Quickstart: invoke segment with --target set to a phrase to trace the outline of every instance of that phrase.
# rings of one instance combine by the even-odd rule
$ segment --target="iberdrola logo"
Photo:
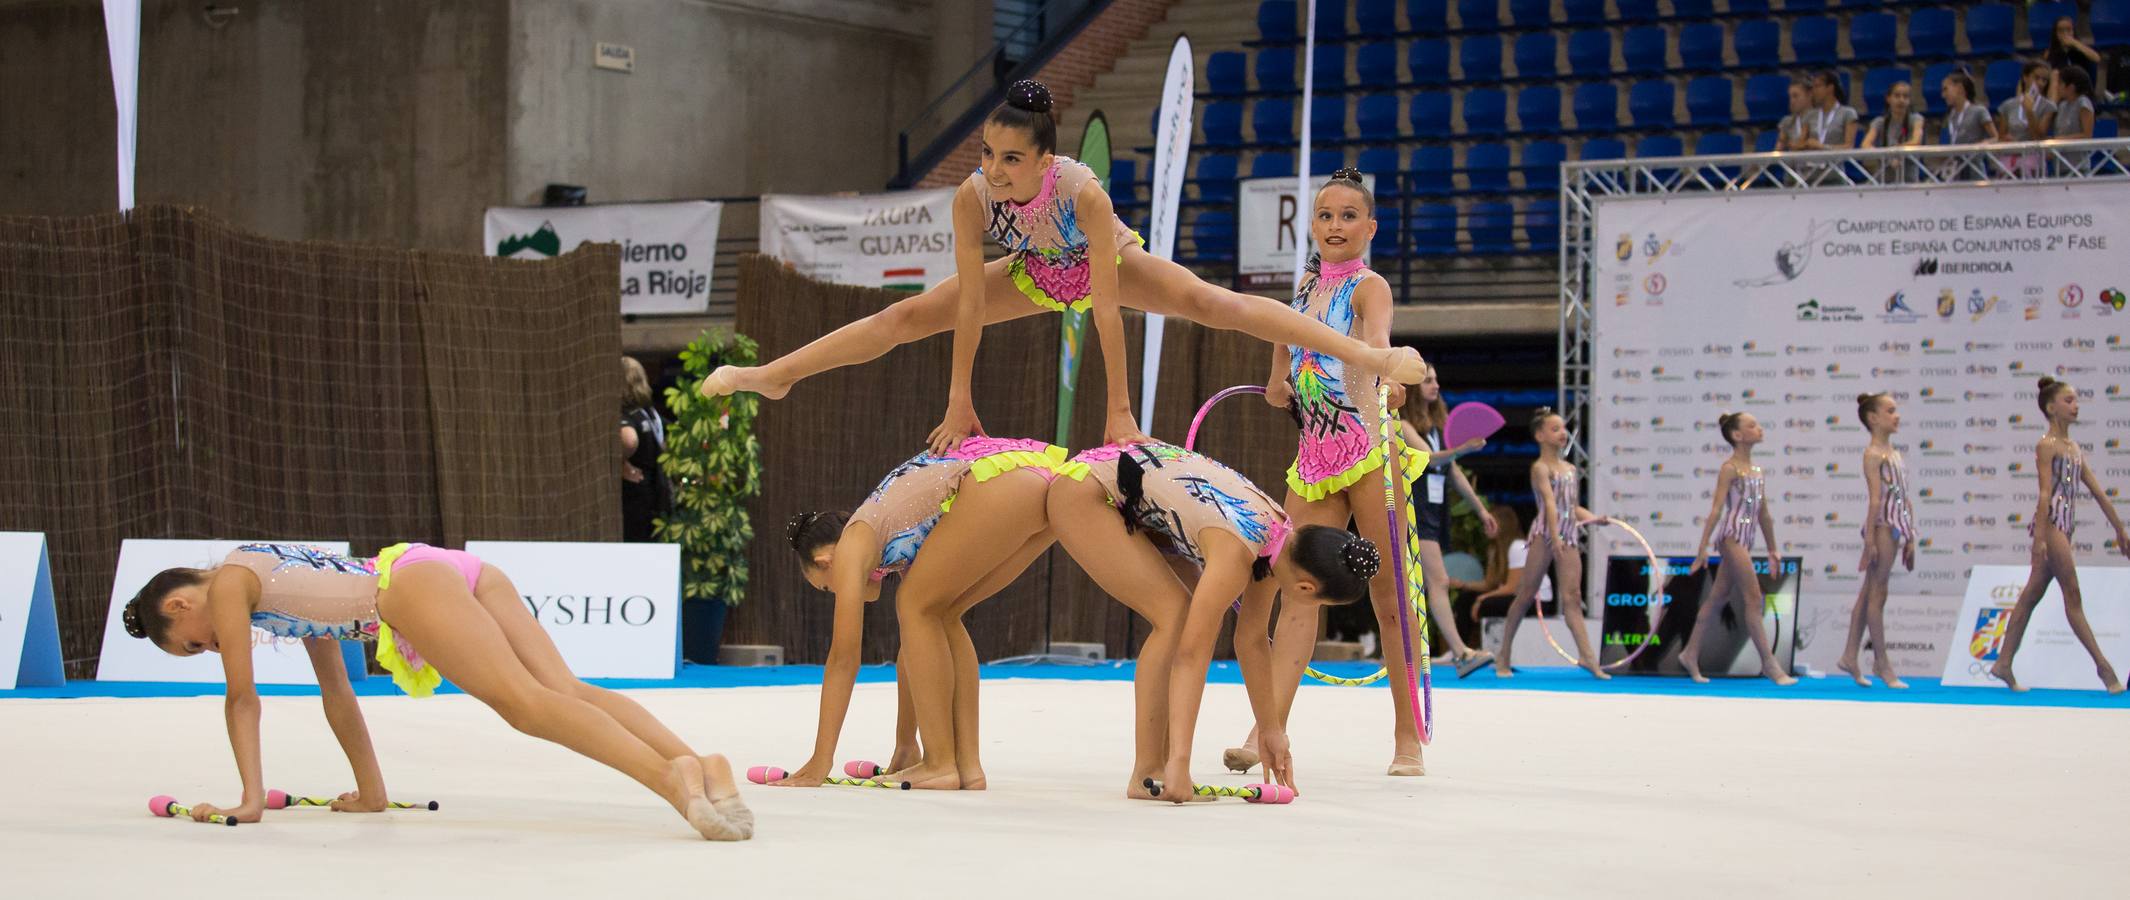
[[[561,254],[561,240],[552,223],[544,221],[540,227],[529,235],[509,235],[499,242],[496,248],[496,256],[521,258],[528,257],[553,258]]]

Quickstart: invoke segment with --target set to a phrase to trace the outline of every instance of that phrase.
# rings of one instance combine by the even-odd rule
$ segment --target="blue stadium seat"
[[[1361,171],[1375,175],[1377,179],[1375,193],[1380,198],[1394,198],[1402,194],[1397,151],[1394,147],[1377,146],[1363,149],[1360,153],[1356,165]]]
[[[1395,207],[1379,204],[1376,211],[1377,230],[1370,244],[1371,262],[1380,267],[1386,261],[1403,255],[1402,217]],[[1389,181],[1379,175],[1376,192],[1378,198],[1390,197],[1383,192]]]
[[[1259,152],[1253,159],[1250,170],[1250,178],[1285,177],[1293,177],[1296,173],[1295,159],[1293,153],[1284,150]]]
[[[1635,127],[1639,129],[1671,128],[1676,126],[1676,90],[1670,81],[1663,80],[1651,80],[1634,83],[1629,91],[1629,112]]]
[[[1549,134],[1558,132],[1561,128],[1561,94],[1557,87],[1544,86],[1540,87],[1527,87],[1519,91],[1517,99],[1518,123],[1519,131],[1526,134]]]
[[[1655,0],[1614,0],[1617,11],[1616,22],[1634,24],[1655,21],[1661,17]]]
[[[1733,36],[1733,45],[1738,67],[1754,69],[1774,68],[1780,65],[1781,32],[1779,23],[1769,20],[1739,21]]]
[[[1423,34],[1442,34],[1448,31],[1447,18],[1448,0],[1405,0],[1407,29],[1413,32]]]
[[[1989,105],[1992,109],[2015,96],[2018,88],[2023,66],[2019,59],[2000,59],[1990,63],[1985,70],[1983,82]]]
[[[1407,66],[1410,80],[1416,85],[1436,85],[1450,83],[1450,54],[1448,41],[1437,38],[1415,40],[1408,48]]]
[[[1683,156],[1683,143],[1679,137],[1668,135],[1645,137],[1637,143],[1634,156],[1638,159],[1650,159]],[[1671,181],[1676,169],[1651,169],[1649,175],[1661,182]]]
[[[1560,201],[1558,197],[1528,199],[1522,206],[1523,218],[1523,229],[1531,252],[1556,252],[1559,248],[1559,215]]]
[[[1611,74],[1613,48],[1610,31],[1602,29],[1591,29],[1573,33],[1568,40],[1568,58],[1570,70],[1575,76],[1586,78]]]
[[[1493,35],[1464,37],[1458,44],[1459,62],[1462,74],[1462,81],[1466,83],[1478,83],[1497,82],[1502,80],[1502,43],[1500,37]]]
[[[1604,0],[1562,0],[1564,16],[1563,22],[1572,25],[1601,25],[1606,19],[1606,5]]]
[[[1667,33],[1661,26],[1645,26],[1626,30],[1623,40],[1622,49],[1626,72],[1632,74],[1660,74],[1669,69],[1667,55]]]
[[[1358,104],[1355,118],[1356,136],[1365,141],[1392,142],[1398,138],[1398,98],[1391,94],[1373,94],[1362,97]]]
[[[1554,141],[1537,141],[1525,145],[1521,154],[1518,167],[1523,177],[1525,190],[1553,191],[1559,188],[1559,168],[1566,156],[1565,145]]]
[[[1344,95],[1319,95],[1314,97],[1311,107],[1311,118],[1310,133],[1314,142],[1343,141],[1347,134],[1347,104]]]
[[[1779,143],[1779,132],[1772,130],[1759,132],[1755,140],[1755,153],[1769,153],[1775,151]]]
[[[1715,18],[1713,3],[1709,0],[1672,0],[1673,13],[1672,18],[1679,20],[1703,20]]]
[[[2027,45],[2037,49],[2046,48],[2052,41],[2055,22],[2062,17],[2076,19],[2078,10],[2077,3],[2072,0],[2048,0],[2048,2],[2034,2],[2027,5]]]
[[[1551,23],[1551,14],[1552,0],[1509,0],[1510,18],[1516,27],[1525,29],[1545,27]]]
[[[1259,4],[1257,18],[1260,41],[1293,42],[1299,38],[1297,5],[1293,0],[1265,0]]]
[[[1435,140],[1447,139],[1451,132],[1452,95],[1446,92],[1423,92],[1413,96],[1408,109],[1408,122],[1410,133],[1414,137]]]
[[[1452,204],[1421,204],[1411,209],[1406,221],[1406,232],[1410,236],[1414,253],[1420,256],[1448,256],[1457,254],[1457,208]]]
[[[1347,60],[1346,49],[1343,44],[1328,44],[1318,43],[1313,54],[1312,80],[1317,91],[1342,90],[1347,82]]]
[[[1506,95],[1503,90],[1494,88],[1468,90],[1464,95],[1463,114],[1466,134],[1475,136],[1498,135],[1506,131]]]
[[[1201,212],[1193,223],[1193,258],[1200,260],[1229,261],[1235,259],[1237,248],[1237,228],[1235,214],[1228,210],[1217,209]]]
[[[1346,161],[1344,151],[1336,148],[1312,150],[1310,154],[1310,172],[1312,177],[1329,174],[1345,166]]]
[[[1242,107],[1240,103],[1229,101],[1217,101],[1207,105],[1203,120],[1204,144],[1209,147],[1231,147],[1242,144]],[[1158,135],[1159,130],[1157,126],[1153,132]],[[1158,119],[1159,112],[1158,107],[1155,113]]]
[[[1354,12],[1357,34],[1366,37],[1380,37],[1394,34],[1399,31],[1396,19],[1396,0],[1355,0]]]
[[[1281,93],[1294,92],[1299,88],[1296,79],[1296,53],[1293,48],[1283,47],[1257,49],[1253,65],[1258,91]]]
[[[1957,54],[1954,42],[1955,26],[1955,14],[1951,9],[1935,8],[1922,8],[1912,13],[1908,21],[1908,37],[1913,57],[1929,59],[1936,58],[1948,58]]]
[[[1205,155],[1199,158],[1191,180],[1197,187],[1199,200],[1218,203],[1234,203],[1237,198],[1237,185],[1238,159],[1230,154],[1221,153]]]
[[[1114,203],[1129,205],[1137,202],[1137,164],[1135,159],[1127,157],[1111,160],[1110,181],[1107,187]]]
[[[1716,71],[1724,68],[1724,30],[1722,25],[1710,22],[1687,24],[1680,29],[1679,54],[1683,68],[1690,71]]]
[[[1626,158],[1626,147],[1621,140],[1610,138],[1596,138],[1584,142],[1580,150],[1579,159],[1583,161],[1595,161],[1618,160]]]
[[[1796,65],[1809,66],[1821,66],[1833,63],[1837,54],[1838,26],[1832,17],[1812,17],[1799,19],[1792,22],[1791,37],[1793,60]]]
[[[1573,108],[1577,131],[1612,131],[1618,128],[1618,90],[1612,82],[1593,82],[1578,85],[1573,96]]]
[[[1874,69],[1866,73],[1861,96],[1852,97],[1852,106],[1864,111],[1867,119],[1883,114],[1886,94],[1896,84],[1910,80],[1911,74],[1905,67],[1892,66]],[[2018,63],[2014,62],[2015,70]]]
[[[1252,133],[1256,142],[1277,145],[1288,145],[1296,142],[1294,119],[1294,101],[1287,98],[1266,98],[1253,103],[1251,119]]]
[[[1965,13],[1965,32],[1967,39],[1969,57],[2010,55],[2013,51],[2015,42],[2015,15],[2012,6],[2001,3],[1988,3],[1968,7]]]
[[[1462,29],[1467,32],[1499,30],[1501,26],[1500,15],[1500,0],[1458,0],[1457,7]]]
[[[1694,79],[1687,84],[1686,103],[1691,124],[1698,127],[1728,126],[1733,120],[1734,84],[1728,76],[1706,76]]]
[[[1948,112],[1941,88],[1943,81],[1957,70],[1958,64],[1951,62],[1941,62],[1929,65],[1924,70],[1921,83],[1917,85],[1922,96],[1926,101],[1925,114],[1932,117],[1941,117]],[[1943,123],[1932,123],[1937,126]]]
[[[2088,23],[2093,38],[2092,45],[2098,48],[2110,48],[2130,46],[2130,0],[2094,0],[2090,9]]]
[[[1555,37],[1549,32],[1533,32],[1517,36],[1514,46],[1514,56],[1517,78],[1525,80],[1536,79],[1553,79],[1558,73],[1557,61],[1558,47]]]
[[[1507,253],[1516,250],[1514,241],[1515,211],[1513,206],[1506,202],[1473,203],[1466,219],[1466,229],[1472,241],[1472,248],[1475,253]]]
[[[2102,117],[2095,122],[2093,139],[2113,139],[2119,136],[2120,129],[2118,120],[2112,117]],[[2119,171],[2114,174],[2125,174]]]
[[[1828,7],[1828,0],[1783,0],[1783,10],[1788,13],[1796,14],[1824,12]]]
[[[1362,88],[1387,89],[1395,87],[1398,81],[1396,44],[1388,42],[1377,42],[1363,45],[1355,53],[1355,85]]]
[[[1744,153],[1743,139],[1738,134],[1723,132],[1704,133],[1696,142],[1693,155],[1702,156],[1729,155]],[[1722,173],[1726,177],[1734,180],[1739,177],[1743,167],[1733,166],[1710,167],[1710,171]]]
[[[1767,16],[1771,10],[1768,0],[1728,0],[1728,17],[1735,20]]]
[[[1423,146],[1412,152],[1409,184],[1416,195],[1427,196],[1444,196],[1454,192],[1453,178],[1455,171],[1454,147],[1446,143]]]
[[[1320,46],[1327,41],[1342,41],[1346,38],[1347,0],[1316,0],[1315,36]]]
[[[1495,143],[1472,144],[1467,150],[1464,168],[1466,173],[1469,190],[1476,193],[1506,193],[1509,189],[1510,153],[1506,145]]]
[[[1246,92],[1247,59],[1243,53],[1235,51],[1222,51],[1211,54],[1208,58],[1206,67],[1209,92],[1217,96],[1227,96],[1238,95]]]
[[[1850,20],[1851,59],[1867,63],[1893,60],[1898,57],[1897,40],[1898,19],[1893,13],[1874,12],[1855,15]]]
[[[1750,76],[1746,81],[1744,89],[1744,101],[1749,122],[1774,122],[1788,114],[1788,91],[1790,80],[1786,75],[1769,73]]]

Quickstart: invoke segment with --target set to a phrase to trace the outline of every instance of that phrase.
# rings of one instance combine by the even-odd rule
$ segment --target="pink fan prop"
[[[1444,428],[1445,450],[1454,450],[1470,440],[1489,438],[1503,427],[1505,419],[1497,410],[1485,404],[1474,402],[1461,403],[1449,412]]]

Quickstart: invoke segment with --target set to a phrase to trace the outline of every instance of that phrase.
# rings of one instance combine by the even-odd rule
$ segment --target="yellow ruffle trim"
[[[1058,473],[1068,458],[1068,450],[1056,445],[1046,445],[1042,451],[1024,450],[1005,451],[976,459],[972,463],[971,472],[975,475],[977,484],[984,483],[1004,473],[1018,469],[1027,468]],[[951,511],[955,497],[951,495],[940,505],[942,513]]]
[[[1383,446],[1377,443],[1367,455],[1342,472],[1313,483],[1305,481],[1299,474],[1297,464],[1291,463],[1287,473],[1287,484],[1296,493],[1311,502],[1320,501],[1353,485],[1380,468],[1383,458]],[[1426,468],[1431,457],[1427,451],[1401,444],[1403,470],[1407,481],[1417,478]]]
[[[379,665],[391,674],[394,684],[411,697],[430,697],[443,680],[440,671],[425,661],[418,666],[403,654],[390,626],[380,619],[376,655]],[[408,543],[401,543],[386,548],[379,553],[376,562],[378,573],[378,587],[380,591],[388,588],[392,566],[412,546]]]
[[[1016,254],[1010,263],[1008,271],[1010,279],[1017,289],[1039,307],[1056,312],[1074,311],[1083,312],[1091,309],[1091,299],[1083,297],[1068,304],[1052,297],[1035,283],[1027,273],[1023,255]],[[1144,247],[1146,243],[1145,238],[1134,230],[1130,233],[1139,246]],[[1121,251],[1115,260],[1121,265],[1122,258]]]

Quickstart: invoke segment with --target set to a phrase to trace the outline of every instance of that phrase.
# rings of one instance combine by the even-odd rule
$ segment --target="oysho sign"
[[[465,549],[505,573],[536,620],[545,628],[574,674],[580,677],[671,679],[677,674],[680,601],[680,558],[678,544],[468,542]]]
[[[535,208],[489,208],[484,218],[484,250],[491,255],[528,259],[552,258],[587,242],[609,242],[621,244],[621,312],[625,314],[654,313],[701,313],[707,310],[723,204],[710,201]]]

